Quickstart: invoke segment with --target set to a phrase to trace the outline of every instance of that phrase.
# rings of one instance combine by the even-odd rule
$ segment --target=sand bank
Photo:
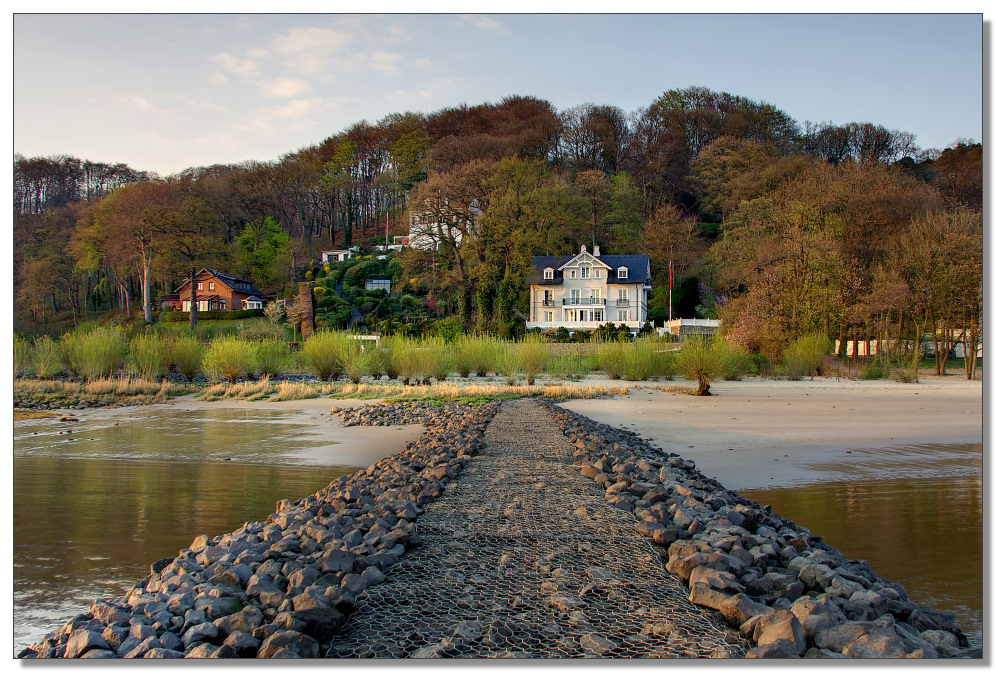
[[[877,450],[881,458],[889,447],[890,460],[902,466],[908,452],[923,462],[925,451],[912,445],[981,443],[983,435],[983,383],[950,377],[929,377],[917,385],[882,381],[855,381],[835,378],[798,381],[748,379],[736,382],[716,382],[711,386],[712,396],[700,398],[635,387],[629,395],[603,399],[566,401],[563,406],[600,422],[635,431],[664,449],[694,460],[699,468],[731,489],[748,489],[844,479],[855,473],[855,465],[870,458],[870,450]]]

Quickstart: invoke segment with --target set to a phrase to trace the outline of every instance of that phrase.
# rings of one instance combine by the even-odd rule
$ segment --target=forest
[[[669,312],[669,261],[674,268],[673,316],[722,318],[727,337],[756,353],[775,355],[795,339],[815,332],[846,341],[927,336],[945,353],[957,340],[980,341],[983,307],[983,146],[961,139],[944,149],[921,149],[913,134],[868,122],[798,122],[772,104],[698,87],[667,91],[644,108],[629,112],[610,105],[583,104],[558,111],[547,101],[523,95],[425,113],[394,113],[374,123],[363,121],[276,160],[194,167],[170,177],[71,157],[14,157],[14,330],[27,338],[63,332],[88,321],[157,320],[160,298],[204,266],[244,276],[275,297],[297,297],[299,285],[327,275],[318,260],[320,250],[358,246],[367,254],[388,235],[408,235],[411,221],[438,239],[435,250],[404,249],[379,268],[392,274],[392,299],[407,315],[420,314],[419,331],[443,320],[461,332],[513,337],[523,334],[530,257],[576,252],[581,244],[597,244],[607,254],[649,254],[653,270],[650,317],[660,325]],[[364,318],[371,329],[393,326],[383,314]]]

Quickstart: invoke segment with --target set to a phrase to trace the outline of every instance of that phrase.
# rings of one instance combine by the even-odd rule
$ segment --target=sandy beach
[[[814,471],[822,471],[821,481],[836,479],[827,471],[839,469],[843,478],[853,473],[854,466],[866,458],[865,450],[876,450],[882,461],[885,454],[901,466],[909,453],[924,463],[926,444],[952,445],[983,442],[983,382],[951,377],[928,377],[916,385],[884,381],[857,381],[833,378],[798,381],[748,379],[734,382],[720,381],[711,384],[712,397],[696,397],[636,387],[625,397],[566,401],[563,406],[598,421],[637,432],[664,449],[695,461],[700,469],[732,490],[792,485],[815,480]]]

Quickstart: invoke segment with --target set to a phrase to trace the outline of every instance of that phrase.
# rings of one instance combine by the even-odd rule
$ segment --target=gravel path
[[[718,619],[688,601],[685,585],[666,572],[654,547],[634,530],[635,517],[608,504],[599,485],[579,476],[572,457],[574,449],[536,402],[527,399],[506,402],[486,431],[482,449],[417,522],[423,546],[407,553],[389,574],[386,582],[368,589],[329,650],[328,657],[739,657],[750,646]]]

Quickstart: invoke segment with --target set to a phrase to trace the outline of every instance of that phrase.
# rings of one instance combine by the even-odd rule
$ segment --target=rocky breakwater
[[[606,501],[635,515],[637,530],[658,545],[667,570],[688,583],[690,602],[719,612],[723,619],[756,644],[746,656],[760,658],[895,658],[982,657],[981,648],[969,648],[965,635],[956,627],[954,617],[912,603],[900,585],[878,577],[863,560],[850,560],[804,528],[730,491],[698,471],[693,462],[660,450],[632,432],[603,425],[547,402],[542,403],[577,450],[573,454],[582,474],[606,488]]]
[[[331,640],[368,586],[380,583],[405,550],[421,543],[415,524],[425,505],[438,497],[478,448],[486,426],[498,410],[499,402],[473,408],[458,404],[418,411],[430,429],[399,453],[350,476],[339,478],[318,492],[296,501],[282,500],[267,521],[248,522],[234,532],[216,537],[201,536],[175,557],[153,562],[148,575],[120,598],[94,601],[88,609],[19,654],[23,658],[295,658],[324,656]],[[372,418],[413,416],[413,406],[377,405]],[[366,419],[369,413],[356,409],[347,416],[352,419]]]

